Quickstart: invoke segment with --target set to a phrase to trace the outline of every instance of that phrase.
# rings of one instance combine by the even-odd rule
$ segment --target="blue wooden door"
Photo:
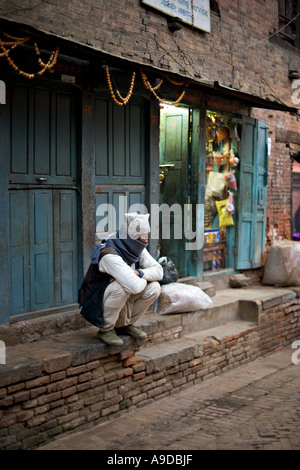
[[[244,118],[242,131],[239,188],[238,219],[238,244],[237,263],[236,267],[239,269],[247,269],[260,267],[265,247],[266,204],[267,192],[267,168],[268,164],[267,145],[267,140],[268,128],[266,124],[260,121],[248,117]]]
[[[33,86],[26,84],[13,84],[10,91],[11,127],[11,168],[9,186],[10,208],[10,252],[11,314],[16,315],[33,311],[46,310],[75,303],[78,284],[77,261],[77,199],[76,184],[77,178],[76,133],[74,115],[74,97],[68,90],[53,90],[42,87]]]
[[[139,208],[143,209],[145,202],[145,162],[148,156],[147,145],[147,137],[145,129],[145,119],[147,106],[144,100],[138,97],[132,98],[127,106],[119,107],[108,97],[103,94],[95,97],[93,104],[93,114],[95,130],[95,161],[96,205],[96,237],[101,239],[109,233],[118,229],[123,221],[124,215],[129,209],[141,212]]]

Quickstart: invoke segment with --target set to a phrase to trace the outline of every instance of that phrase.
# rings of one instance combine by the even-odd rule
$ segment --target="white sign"
[[[146,4],[163,12],[173,17],[180,18],[182,21],[207,32],[210,32],[210,0],[142,0],[142,3]]]
[[[73,83],[73,85],[76,81],[76,77],[74,76],[63,74],[61,76],[61,80],[68,83]]]
[[[268,145],[267,143],[268,147],[268,156],[272,155],[271,154],[271,147],[272,141],[270,137],[268,137]]]
[[[0,104],[6,104],[6,86],[4,81],[0,80]]]
[[[0,364],[6,364],[6,347],[4,341],[0,340]]]

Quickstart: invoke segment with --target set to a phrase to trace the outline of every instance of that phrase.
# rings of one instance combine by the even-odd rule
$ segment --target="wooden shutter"
[[[265,247],[266,202],[267,192],[267,166],[268,162],[267,149],[267,125],[264,123],[252,118],[246,117],[243,122],[240,170],[238,216],[238,240],[237,269],[247,269],[260,267]]]

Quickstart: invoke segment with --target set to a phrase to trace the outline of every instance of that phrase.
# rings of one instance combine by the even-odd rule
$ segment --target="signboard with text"
[[[182,21],[207,32],[210,32],[210,0],[142,0],[142,4],[148,5],[165,13],[173,17],[178,18]]]

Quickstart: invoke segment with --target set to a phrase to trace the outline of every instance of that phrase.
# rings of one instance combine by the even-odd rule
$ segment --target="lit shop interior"
[[[241,130],[241,119],[211,111],[207,111],[206,138],[206,173],[205,196],[205,219],[204,223],[205,227],[204,244],[204,271],[215,271],[226,267],[226,239],[229,236],[230,230],[234,230],[235,220],[238,185],[238,178],[239,154]]]

